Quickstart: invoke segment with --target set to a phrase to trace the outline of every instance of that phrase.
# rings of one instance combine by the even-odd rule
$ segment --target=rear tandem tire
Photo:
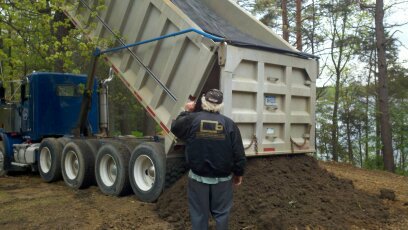
[[[56,139],[58,142],[62,144],[62,146],[65,146],[70,140],[71,142],[71,138],[67,137],[60,137]]]
[[[54,138],[45,138],[41,143],[39,150],[39,154],[38,169],[41,176],[44,181],[49,182],[57,181],[62,179],[61,166],[61,157],[62,153],[63,145]]]
[[[7,158],[3,142],[1,140],[0,142],[0,177],[4,176],[8,174],[8,171],[6,169],[6,156]]]
[[[81,140],[72,140],[66,144],[62,152],[61,165],[63,178],[65,183],[71,188],[80,189],[88,187],[91,185],[95,178],[94,173],[94,155],[91,153],[92,151],[88,145]]]
[[[131,190],[129,181],[128,170],[130,154],[129,150],[125,146],[121,144],[115,143],[107,143],[100,148],[96,156],[95,171],[96,180],[99,188],[105,194],[115,196],[121,196],[129,194],[130,190]]]
[[[166,159],[163,144],[151,142],[141,143],[138,147],[136,147],[132,153],[129,164],[129,173],[130,183],[132,187],[133,191],[138,199],[145,202],[153,202],[157,200],[164,189],[165,184],[166,166]]]

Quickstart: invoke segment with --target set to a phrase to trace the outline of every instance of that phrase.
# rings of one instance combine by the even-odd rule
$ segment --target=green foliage
[[[405,176],[408,176],[408,169],[407,167],[403,168],[402,168],[398,166],[397,165],[395,172],[397,174]]]
[[[331,159],[331,149],[329,145],[331,137],[330,136],[330,132],[332,125],[330,122],[331,118],[330,117],[330,113],[332,109],[332,103],[330,99],[329,93],[325,93],[323,98],[322,96],[317,102],[316,113],[316,132],[317,142],[316,144],[317,154],[319,158],[328,160]],[[319,89],[325,92],[329,92],[329,89],[325,88],[326,89]]]
[[[74,1],[73,5],[68,5],[66,0],[23,0],[17,1],[5,0],[0,2],[0,48],[1,80],[5,82],[20,79],[33,71],[87,73],[92,53],[96,46],[102,49],[114,46],[113,39],[101,39],[93,42],[86,39],[86,33],[95,28],[96,24],[92,23],[85,29],[76,28],[60,9],[61,5],[67,10],[78,7],[79,1]],[[112,92],[109,97],[111,112],[111,134],[116,135],[128,135],[133,130],[141,130],[137,127],[142,126],[144,113],[142,108],[120,81],[117,80],[110,85]],[[104,76],[109,70],[100,61],[97,71],[97,76]],[[105,8],[105,0],[93,1],[94,10],[99,11]],[[7,83],[7,92],[14,92],[15,86]],[[97,13],[93,13],[90,17],[95,17]],[[84,88],[79,89],[82,93]]]
[[[132,135],[136,137],[143,137],[143,132],[135,130],[136,131],[132,131],[131,134]]]
[[[34,71],[48,71],[78,73],[84,73],[88,68],[87,64],[95,47],[109,44],[109,40],[101,39],[96,42],[88,41],[85,36],[86,31],[76,28],[59,8],[62,4],[66,5],[66,1],[62,0],[26,0],[14,1],[6,0],[0,2],[0,42],[1,78],[5,81],[14,79],[18,79]],[[95,7],[100,8],[104,0],[99,0]]]
[[[120,130],[112,130],[109,132],[110,136],[117,137],[121,135],[121,134]]]
[[[260,21],[269,27],[274,31],[281,35],[282,32],[282,15],[281,17],[282,10],[281,6],[282,0],[237,0],[238,4],[252,13],[258,17]],[[287,1],[288,14],[289,22],[289,30],[292,34],[295,30],[295,20],[294,20],[296,12],[295,8],[295,1]],[[307,24],[312,20],[306,20],[313,16],[313,12],[314,8],[308,1],[303,0],[302,2],[304,7],[304,18],[303,22]],[[310,36],[309,30],[307,30],[305,26],[301,31],[305,34],[304,38],[306,39]],[[321,42],[321,37],[316,36],[313,40],[317,43]],[[290,42],[294,43],[296,38],[292,35],[290,38]],[[306,42],[305,45],[311,45],[311,42]]]
[[[390,104],[391,123],[393,130],[392,135],[394,146],[395,151],[396,172],[403,175],[408,174],[408,129],[408,113],[405,111],[408,111],[408,94],[407,90],[408,86],[408,69],[404,68],[398,64],[394,64],[388,71],[389,75],[389,83],[391,103]]]
[[[371,169],[383,170],[384,166],[383,163],[382,156],[375,155],[371,155],[366,159],[365,160],[363,166],[364,168]]]
[[[48,1],[44,0],[33,1],[29,0],[21,0],[19,1],[4,1],[0,2],[0,40],[2,44],[0,51],[2,70],[2,79],[5,80],[17,79],[33,71],[56,71],[80,73],[84,71],[82,63],[90,57],[94,44],[86,42],[80,30],[74,28],[69,20],[56,6],[61,0]]]
[[[364,165],[363,163],[364,168],[370,169],[374,169],[383,170],[384,168],[384,163],[381,156],[375,155],[370,155],[366,160],[365,158]]]
[[[126,89],[124,85],[118,77],[115,77],[109,84],[109,106],[110,114],[109,112],[110,122],[110,130],[111,134],[118,135],[133,135],[139,137],[144,135],[143,131],[145,120],[146,115],[143,108],[139,103],[133,96],[130,91]]]

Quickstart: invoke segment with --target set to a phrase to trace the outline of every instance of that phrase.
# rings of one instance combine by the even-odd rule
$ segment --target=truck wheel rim
[[[141,191],[146,191],[150,190],[153,186],[155,181],[155,168],[153,162],[150,157],[149,157],[145,155],[142,155],[137,158],[133,168],[133,175],[135,179],[135,181],[139,189],[143,190]]]
[[[65,162],[65,169],[67,177],[71,180],[75,179],[78,175],[79,169],[79,160],[76,152],[72,151],[68,151],[67,154]]]
[[[40,156],[40,166],[41,170],[45,173],[48,173],[50,171],[52,162],[52,157],[49,148],[45,147],[41,149]]]
[[[117,176],[118,172],[117,171],[117,165],[115,161],[111,155],[104,155],[101,160],[99,170],[101,179],[103,183],[107,186],[111,186],[115,183]]]

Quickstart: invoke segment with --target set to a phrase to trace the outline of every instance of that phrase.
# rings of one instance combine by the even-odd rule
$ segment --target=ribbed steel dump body
[[[221,88],[224,93],[225,105],[224,113],[237,122],[243,137],[244,145],[249,147],[246,155],[271,154],[305,153],[314,151],[315,80],[317,63],[296,57],[242,48],[232,46],[228,46],[226,50],[225,64],[221,69]]]
[[[216,42],[193,33],[182,35],[143,45],[103,56],[112,65],[128,88],[163,129],[165,137],[165,148],[167,153],[171,152],[171,147],[176,140],[169,130],[172,121],[182,109],[189,95],[198,96],[208,88],[219,87],[224,93],[225,106],[223,112],[237,122],[242,134],[247,156],[254,155],[314,152],[315,77],[317,76],[317,60],[296,55],[297,51],[230,0],[202,0],[199,4],[204,4],[206,9],[223,18],[225,22],[253,36],[261,41],[290,52],[282,52],[259,48],[256,49]],[[85,34],[93,41],[100,39],[115,40],[115,36],[105,27],[98,18],[102,19],[113,32],[121,35],[124,43],[132,43],[149,39],[190,28],[202,29],[190,17],[177,6],[168,0],[113,0],[99,1],[104,7],[98,7],[95,0],[68,0],[63,8],[76,26],[83,29]],[[137,60],[138,58],[153,74],[149,73]],[[109,46],[120,46],[121,42],[115,42]],[[170,91],[169,95],[160,84]],[[92,14],[86,5],[92,9]]]

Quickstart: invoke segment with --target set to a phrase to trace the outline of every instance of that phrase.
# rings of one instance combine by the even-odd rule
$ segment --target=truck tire
[[[165,184],[166,166],[166,161],[163,144],[151,142],[147,142],[141,144],[135,148],[131,155],[129,165],[129,172],[130,182],[133,191],[138,199],[145,202],[152,202],[156,201],[164,189]]]
[[[108,195],[117,196],[121,196],[129,194],[131,188],[130,186],[128,172],[128,164],[130,156],[129,150],[124,146],[120,144],[112,143],[107,143],[101,147],[97,153],[95,167],[95,171],[96,179],[98,186],[103,193]]]
[[[96,160],[96,156],[98,151],[102,144],[100,140],[101,139],[85,139],[84,141],[87,146],[88,146],[90,150],[89,154],[92,154],[93,156],[93,158],[91,158]],[[95,173],[92,175],[94,175],[93,177],[90,185],[93,185],[97,186],[97,182],[95,177]],[[95,168],[95,160],[93,163]]]
[[[63,145],[54,138],[45,138],[41,143],[39,150],[39,155],[38,168],[40,175],[43,180],[47,182],[51,182],[56,181],[62,179],[61,166],[61,157],[62,153]]]
[[[71,138],[67,137],[60,137],[56,139],[58,140],[57,141],[62,144],[63,148],[70,140],[71,142]]]
[[[8,171],[6,169],[6,156],[7,158],[3,142],[1,140],[0,145],[0,177],[7,175]]]
[[[61,165],[63,178],[65,183],[71,188],[80,189],[88,187],[91,185],[95,178],[94,173],[94,155],[90,152],[92,151],[89,147],[84,141],[80,140],[72,140],[66,144],[62,152]]]

